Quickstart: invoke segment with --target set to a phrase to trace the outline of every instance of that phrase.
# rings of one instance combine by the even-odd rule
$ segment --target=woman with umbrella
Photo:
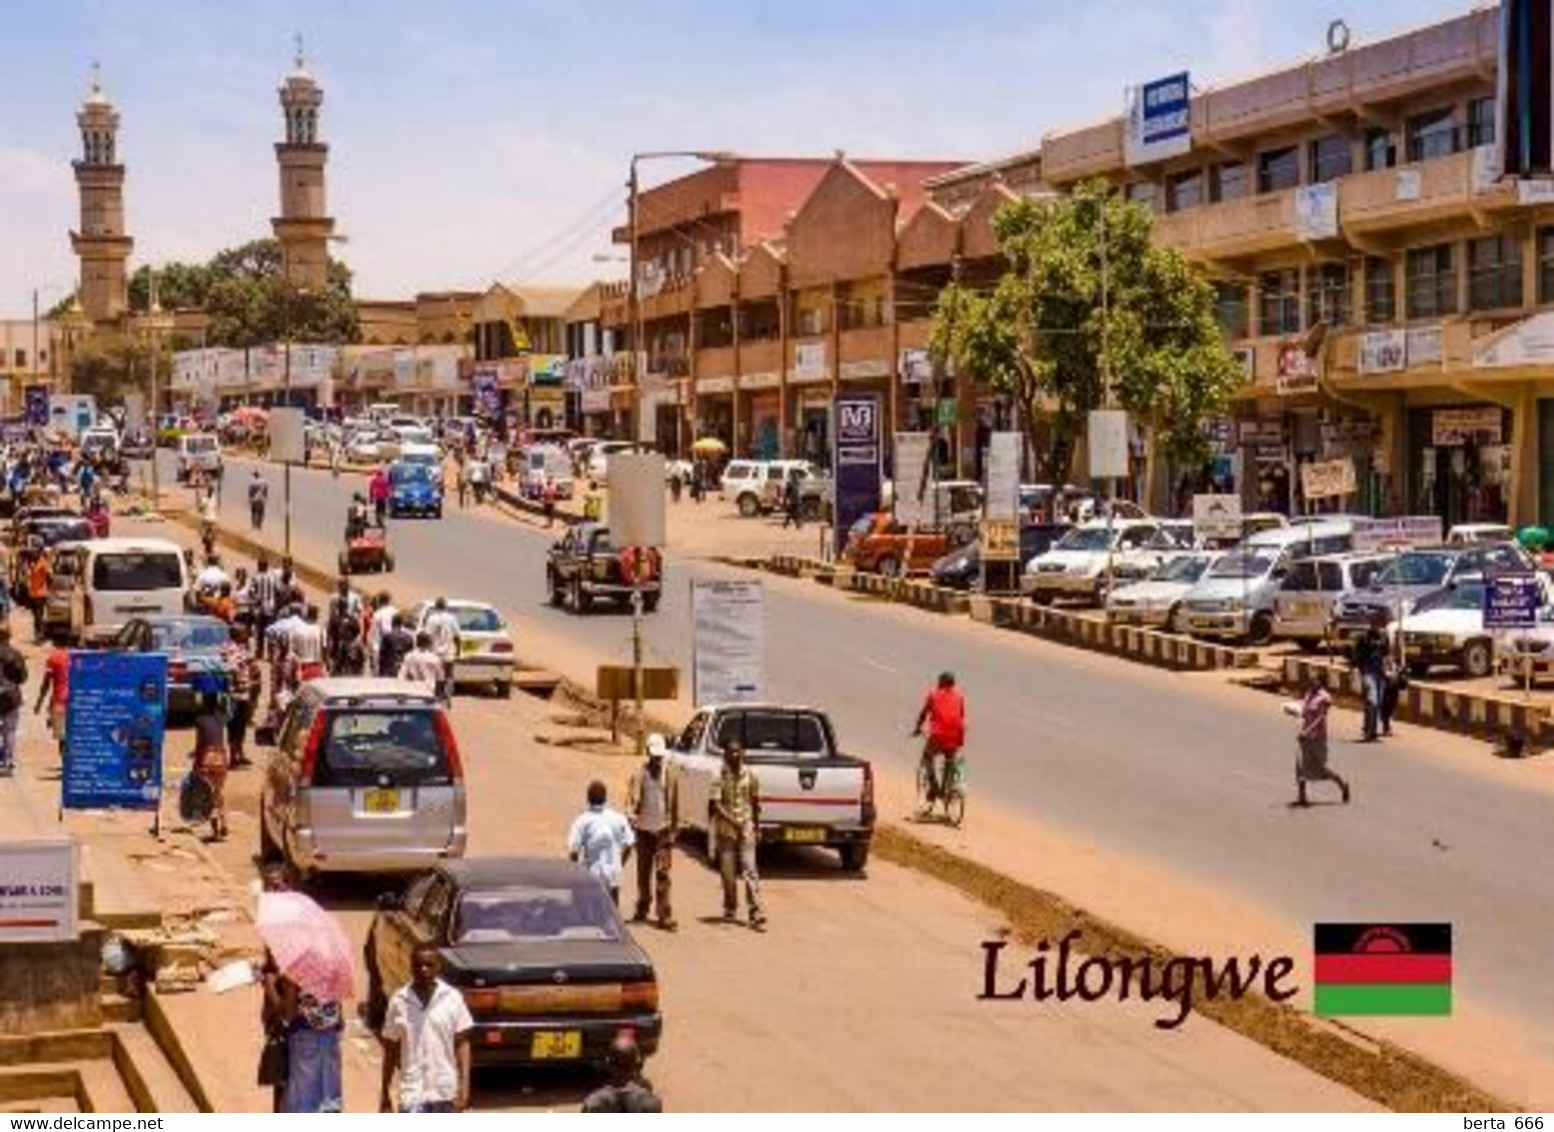
[[[341,1039],[344,1023],[343,1000],[350,996],[355,982],[351,944],[336,919],[305,894],[290,891],[264,892],[260,897],[256,929],[274,960],[274,970],[265,977],[266,1004],[287,1028],[287,1065],[282,1111],[294,1113],[343,1112]]]

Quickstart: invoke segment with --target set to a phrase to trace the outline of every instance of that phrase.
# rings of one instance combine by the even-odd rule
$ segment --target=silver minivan
[[[332,872],[416,871],[464,854],[467,841],[465,780],[449,717],[434,695],[418,684],[394,679],[343,676],[305,683],[288,709],[267,768],[260,802],[260,847],[263,858],[283,861],[305,877]]]
[[[1294,562],[1353,549],[1354,525],[1352,521],[1322,519],[1314,521],[1303,520],[1290,526],[1262,532],[1248,538],[1241,548],[1221,557],[1183,599],[1181,619],[1187,631],[1196,637],[1244,639],[1253,644],[1265,644],[1273,634],[1275,600]]]
[[[1322,556],[1294,562],[1275,599],[1273,631],[1275,638],[1291,640],[1304,650],[1314,650],[1330,638],[1332,609],[1340,594],[1350,589],[1366,587],[1393,559],[1393,555],[1384,553],[1357,553]]]

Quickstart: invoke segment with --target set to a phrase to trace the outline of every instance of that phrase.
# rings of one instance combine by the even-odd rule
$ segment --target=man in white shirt
[[[431,647],[431,638],[427,632],[423,631],[416,635],[416,647],[404,658],[397,675],[400,679],[422,684],[433,694],[437,694],[443,671],[443,663]]]
[[[195,578],[195,589],[202,594],[213,595],[218,592],[223,585],[229,583],[230,579],[220,562],[219,556],[213,554],[207,558],[206,564]]]
[[[324,633],[318,623],[319,612],[315,605],[307,605],[302,623],[291,630],[289,648],[298,666],[299,680],[303,682],[320,678],[325,675],[324,657],[325,653]]]
[[[465,1112],[469,1104],[471,1065],[470,1035],[475,1023],[461,994],[439,978],[442,957],[435,947],[423,944],[412,955],[412,981],[390,997],[381,1036],[384,1045],[379,1112],[394,1112],[392,1090],[395,1073],[399,1073],[398,1112],[405,1113]]]
[[[369,626],[367,644],[369,656],[369,673],[376,674],[379,670],[380,647],[383,640],[392,629],[397,612],[388,593],[379,594]]]
[[[570,858],[581,863],[606,886],[618,906],[621,873],[635,843],[635,834],[623,814],[607,806],[607,789],[604,783],[596,780],[589,785],[587,792],[588,807],[573,823],[567,840]]]
[[[433,608],[427,616],[422,627],[429,636],[432,649],[443,664],[443,671],[436,689],[438,697],[450,706],[453,693],[454,666],[458,655],[460,634],[458,619],[448,607],[445,597],[437,597]]]

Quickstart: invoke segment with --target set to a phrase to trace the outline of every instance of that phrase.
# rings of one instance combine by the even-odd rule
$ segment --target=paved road
[[[1454,922],[1458,930],[1457,987],[1537,1034],[1554,1014],[1554,980],[1540,977],[1554,925],[1548,866],[1550,794],[1522,787],[1516,766],[1481,770],[1442,758],[1438,743],[1401,738],[1375,747],[1336,742],[1335,763],[1356,780],[1355,805],[1291,813],[1293,742],[1270,697],[1228,692],[1196,680],[831,594],[811,585],[772,584],[767,599],[768,687],[770,695],[829,707],[849,748],[906,769],[916,755],[906,735],[924,689],[939,668],[956,669],[970,696],[973,801],[983,795],[1105,848],[1126,849],[1298,922],[1374,918]],[[520,653],[591,680],[592,653],[627,657],[628,619],[607,614],[581,619],[543,604],[545,533],[519,524],[451,510],[445,520],[396,522],[390,532],[402,579],[496,602],[520,620]],[[298,471],[293,501],[296,553],[319,563],[332,563],[349,495],[363,480]],[[730,576],[726,567],[671,559],[672,583],[649,627],[652,653],[685,666],[691,650],[687,577]],[[247,469],[231,473],[225,513],[246,523],[239,484]],[[265,535],[279,538],[279,471],[272,469],[272,513]],[[1461,760],[1487,757],[1464,742]]]

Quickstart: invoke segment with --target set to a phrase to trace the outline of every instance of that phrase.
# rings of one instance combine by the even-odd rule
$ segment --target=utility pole
[[[1105,403],[1108,409],[1113,407],[1114,393],[1109,346],[1109,270],[1107,222],[1106,213],[1107,201],[1104,197],[1100,202],[1099,245],[1102,337],[1100,355]],[[1115,557],[1114,534],[1115,508],[1117,485],[1115,477],[1108,477],[1107,502],[1107,556],[1105,596],[1102,601],[1103,610],[1114,586],[1114,561]]]
[[[628,187],[630,236],[629,257],[630,282],[629,287],[630,320],[632,341],[633,429],[634,434],[623,439],[635,440],[642,435],[643,383],[647,367],[647,357],[641,305],[638,256],[639,222],[639,202],[638,153],[631,156]]]

